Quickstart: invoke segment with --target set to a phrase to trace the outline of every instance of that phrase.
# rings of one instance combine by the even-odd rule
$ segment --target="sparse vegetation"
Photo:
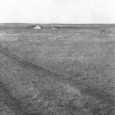
[[[113,37],[114,39],[113,27],[105,25],[81,25],[81,27],[76,25],[72,26],[70,25],[66,26],[60,25],[60,29],[56,29],[56,33],[51,29],[51,25],[42,25],[43,29],[38,32],[34,31],[31,26],[27,24],[26,26],[20,27],[12,26],[8,28],[6,26],[0,28],[4,35],[1,35],[0,50],[0,114],[5,115],[114,115],[115,113],[115,85],[114,87],[115,80],[114,76],[115,72],[115,66],[114,68],[115,58],[114,49],[115,47]],[[58,35],[62,37],[59,39],[47,39],[50,38],[56,38]],[[106,32],[109,30],[109,33]]]

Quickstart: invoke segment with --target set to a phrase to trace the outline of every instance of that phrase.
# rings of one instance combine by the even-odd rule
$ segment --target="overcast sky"
[[[115,23],[115,0],[0,0],[0,23]]]

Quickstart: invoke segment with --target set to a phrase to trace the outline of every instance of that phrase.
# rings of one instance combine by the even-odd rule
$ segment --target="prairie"
[[[100,24],[100,25],[91,24],[87,25],[53,24],[38,24],[43,28],[39,30],[35,30],[31,24],[1,24],[0,27],[0,114],[5,115],[114,115],[115,113],[115,41],[115,25]],[[55,30],[52,28],[59,27]]]

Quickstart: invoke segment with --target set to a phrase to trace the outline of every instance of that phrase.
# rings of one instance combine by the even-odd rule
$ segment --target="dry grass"
[[[115,59],[115,55],[114,49],[115,47],[113,30],[108,32],[108,27],[103,26],[99,26],[100,29],[94,29],[94,27],[87,30],[85,24],[84,27],[86,29],[76,29],[74,26],[74,29],[66,28],[62,26],[55,31],[49,28],[45,29],[45,25],[42,30],[38,31],[33,30],[25,28],[21,29],[17,28],[17,29],[10,28],[5,30],[3,28],[1,34],[0,53],[0,78],[1,82],[0,89],[0,103],[4,103],[13,112],[11,113],[6,112],[6,115],[12,115],[13,113],[14,111],[15,115],[79,115],[114,115],[113,111],[115,107],[115,89],[114,82],[115,84],[114,72],[115,68],[114,65]],[[111,25],[109,28],[111,29]]]

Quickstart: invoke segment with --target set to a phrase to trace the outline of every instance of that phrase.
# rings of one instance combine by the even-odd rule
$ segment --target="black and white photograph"
[[[113,0],[0,0],[0,115],[115,115],[115,1]]]

